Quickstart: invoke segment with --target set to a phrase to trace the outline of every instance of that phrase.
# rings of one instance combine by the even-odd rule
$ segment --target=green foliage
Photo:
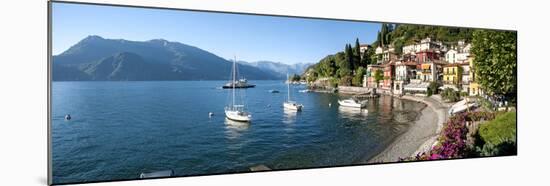
[[[351,75],[351,73],[354,68],[354,56],[353,51],[351,45],[347,44],[345,48],[345,59],[341,65],[340,66],[341,69],[345,69],[348,70],[344,72],[349,72],[349,74],[340,74],[342,78],[343,77],[347,75]]]
[[[480,128],[478,132],[477,140],[476,144],[479,155],[484,156],[509,155],[517,154],[516,137],[516,112],[506,112],[506,113],[499,115],[493,120],[489,121],[486,123],[481,124]]]
[[[300,81],[301,79],[300,75],[294,74],[288,78],[290,79],[288,80],[293,81]]]
[[[361,67],[359,67],[356,71],[356,73],[352,80],[352,85],[357,86],[362,86],[363,76],[367,73],[365,68]]]
[[[435,82],[431,82],[428,87],[427,94],[428,97],[434,94],[437,94],[439,86],[440,85]]]
[[[474,71],[477,76],[476,80],[488,95],[501,95],[514,102],[516,98],[517,86],[516,82],[517,78],[517,55],[516,51],[517,47],[517,32],[485,30],[476,30],[473,35],[472,47],[471,51],[474,56]]]
[[[481,125],[479,131],[480,136],[486,143],[490,143],[496,145],[497,145],[506,141],[515,141],[516,135],[516,112],[506,112],[506,113],[499,115],[493,120]]]
[[[441,93],[442,98],[450,102],[455,102],[460,100],[460,96],[459,92],[454,90],[451,88],[445,88]]]
[[[353,65],[351,66],[355,67],[352,69],[357,69],[360,65],[361,67],[361,62],[360,45],[359,40],[360,39],[356,38],[355,46],[353,50]]]
[[[472,35],[475,29],[465,28],[447,27],[437,26],[415,25],[402,24],[398,24],[394,30],[391,34],[395,46],[397,41],[401,42],[405,45],[413,44],[427,37],[438,40],[444,42],[456,42],[460,40],[471,41]]]
[[[348,75],[346,76],[344,76],[340,78],[340,81],[338,85],[347,86],[351,86],[352,84],[352,78],[353,80],[352,76]]]
[[[312,70],[309,75],[309,77],[308,75],[306,81],[311,82],[312,82],[316,81],[319,75],[318,75],[317,71],[313,70]]]
[[[374,78],[377,85],[378,85],[379,81],[383,80],[384,76],[383,75],[383,71],[379,69],[378,71],[377,69],[374,73]]]

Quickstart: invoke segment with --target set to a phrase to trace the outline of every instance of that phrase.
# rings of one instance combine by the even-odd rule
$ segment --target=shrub
[[[338,84],[338,85],[347,86],[353,85],[352,84],[352,78],[353,80],[352,76],[348,76],[350,75],[346,76],[345,76],[341,78],[339,83]]]
[[[409,158],[401,158],[400,161],[419,160],[434,160],[438,159],[461,158],[471,156],[472,151],[468,145],[467,142],[468,127],[466,125],[466,121],[474,121],[487,120],[495,118],[495,113],[487,112],[466,112],[453,116],[448,120],[441,133],[438,139],[438,145],[435,146],[428,151]],[[480,148],[477,152],[482,151],[487,154],[495,154],[500,153],[505,149],[513,149],[513,145],[511,146],[507,144],[503,144],[499,145],[487,146],[484,150]]]
[[[476,140],[481,140],[480,144],[481,145],[477,147],[480,155],[484,156],[507,155],[514,154],[517,152],[516,147],[516,112],[508,112],[503,114],[499,115],[493,120],[488,122],[481,125],[479,131],[479,138]]]
[[[460,98],[459,92],[457,91],[455,91],[451,88],[445,88],[442,92],[441,94],[442,98],[446,100],[451,102],[455,102],[459,100]]]
[[[427,91],[427,95],[428,97],[434,94],[438,94],[437,93],[439,86],[436,82],[431,82],[428,87]]]

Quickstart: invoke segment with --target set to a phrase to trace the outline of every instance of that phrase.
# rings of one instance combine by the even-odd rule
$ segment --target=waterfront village
[[[491,156],[504,155],[513,155],[517,154],[516,139],[516,122],[515,103],[508,103],[508,100],[494,94],[486,93],[479,82],[476,73],[475,57],[472,51],[472,43],[460,39],[453,42],[442,42],[429,37],[425,37],[416,42],[403,45],[398,48],[390,44],[363,45],[355,44],[359,49],[360,54],[353,54],[360,57],[362,62],[366,56],[373,56],[371,62],[365,63],[357,70],[348,73],[356,79],[352,80],[346,80],[339,75],[338,71],[322,70],[323,60],[332,61],[334,59],[355,60],[349,57],[338,57],[338,54],[325,58],[318,64],[320,67],[312,67],[302,75],[311,90],[335,92],[357,96],[364,95],[369,99],[381,94],[423,102],[432,107],[437,115],[437,130],[429,136],[430,140],[426,141],[413,154],[402,154],[412,152],[386,152],[386,157],[374,158],[372,162],[384,162],[426,160]],[[358,49],[351,50],[351,45],[346,45],[346,51],[341,52],[341,56],[353,53]],[[325,71],[329,72],[324,74],[336,74],[337,79],[320,75]],[[515,69],[515,53],[513,59],[504,62],[508,64],[512,63]],[[333,62],[329,62],[327,66],[338,66]],[[495,47],[505,46],[496,41]],[[357,82],[358,72],[363,77]],[[515,91],[512,95],[515,102]],[[515,47],[515,39],[508,39],[514,42]],[[508,73],[509,77],[515,73]]]
[[[402,47],[402,55],[398,55],[394,47],[390,45],[386,47],[379,46],[374,49],[378,60],[375,64],[371,64],[367,65],[366,72],[362,80],[362,89],[356,87],[340,86],[338,91],[364,93],[370,92],[374,90],[379,93],[398,96],[409,94],[419,96],[426,96],[430,90],[430,83],[435,83],[443,86],[437,86],[442,90],[449,88],[469,96],[483,95],[483,91],[476,82],[473,64],[473,57],[470,53],[471,44],[467,43],[463,40],[456,43],[452,47],[448,47],[441,42],[428,37],[418,43]],[[361,57],[369,50],[373,49],[371,45],[364,44],[360,46]],[[381,74],[381,78],[377,78],[377,73]],[[309,74],[305,72],[306,78]]]
[[[469,95],[479,95],[483,93],[475,81],[475,75],[473,65],[473,58],[470,54],[471,45],[461,41],[451,48],[447,48],[442,42],[435,41],[430,38],[424,38],[420,43],[406,46],[402,49],[403,53],[400,57],[396,55],[395,50],[392,46],[386,48],[376,47],[375,54],[380,56],[381,60],[373,65],[368,65],[367,72],[363,79],[363,87],[373,88],[377,88],[382,92],[388,94],[403,95],[407,93],[414,94],[427,94],[430,82],[443,83],[441,89],[448,88],[466,93]],[[377,81],[375,75],[376,71],[383,71],[383,81]],[[362,45],[361,50],[366,51],[370,45]]]

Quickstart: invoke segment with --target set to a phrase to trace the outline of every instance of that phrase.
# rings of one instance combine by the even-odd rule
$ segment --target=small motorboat
[[[302,89],[304,90],[299,90],[299,92],[303,93],[307,93],[312,91],[308,89]]]
[[[166,171],[161,171],[146,173],[141,173],[140,176],[141,179],[148,178],[155,178],[170,177],[174,175],[174,171],[172,170],[164,170]]]
[[[354,99],[349,98],[351,99],[340,100],[337,102],[341,105],[340,106],[346,107],[359,108],[364,108],[366,105],[366,101],[360,102]]]
[[[66,120],[71,120],[71,116],[72,115],[68,114],[64,117],[65,119]]]
[[[280,93],[280,91],[276,90],[269,90],[270,93]]]
[[[448,113],[449,115],[453,115],[467,111],[468,109],[477,108],[479,105],[475,102],[469,102],[469,101],[465,99],[456,103],[449,108]]]

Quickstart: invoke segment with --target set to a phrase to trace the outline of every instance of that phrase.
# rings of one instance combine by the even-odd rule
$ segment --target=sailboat
[[[283,104],[283,106],[285,110],[288,109],[288,110],[301,111],[301,110],[303,106],[302,104],[299,104],[294,101],[291,101],[290,96],[290,81],[289,79],[287,84],[288,88],[288,93],[287,102],[286,100]],[[287,80],[289,77],[287,73],[287,75]]]
[[[235,100],[235,92],[236,90],[235,83],[233,83],[231,99],[232,99],[231,104],[225,107],[225,112],[226,118],[227,118],[234,121],[245,122],[250,122],[251,118],[252,118],[251,114],[245,111],[245,107],[244,104],[236,105]],[[232,73],[232,82],[235,82],[237,74],[236,73],[236,57],[233,62]]]

